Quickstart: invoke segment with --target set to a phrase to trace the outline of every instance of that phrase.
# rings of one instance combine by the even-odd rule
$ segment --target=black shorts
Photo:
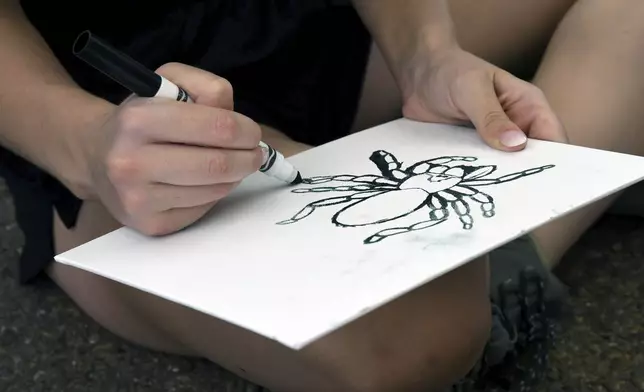
[[[181,62],[205,69],[228,79],[233,84],[236,110],[259,122],[276,128],[297,141],[313,145],[319,145],[346,135],[353,122],[361,90],[371,43],[370,36],[352,7],[348,3],[310,0],[290,2],[292,9],[270,9],[271,2],[231,2],[227,10],[231,15],[222,14],[222,9],[207,2],[197,2],[168,14],[143,31],[127,36],[111,36],[98,25],[92,30],[153,69],[167,62]],[[4,177],[14,198],[17,221],[25,236],[25,245],[15,273],[21,283],[25,283],[40,274],[53,259],[54,249],[52,230],[53,210],[57,211],[68,228],[74,227],[82,202],[54,178],[7,150],[0,148],[0,175]],[[79,30],[71,32],[64,41],[47,40],[70,73],[83,88],[114,103],[121,102],[129,93],[95,71],[65,56]],[[53,27],[33,16],[32,21],[48,40],[47,29]],[[244,7],[234,8],[243,3]]]

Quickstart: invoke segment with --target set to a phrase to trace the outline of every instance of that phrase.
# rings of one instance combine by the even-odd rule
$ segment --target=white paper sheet
[[[644,158],[533,140],[524,151],[512,154],[489,149],[471,129],[398,120],[319,147],[290,158],[306,177],[344,175],[341,181],[287,187],[260,173],[249,177],[230,197],[220,203],[206,219],[182,232],[159,238],[151,238],[123,228],[55,257],[57,261],[81,268],[220,318],[297,349],[409,291],[549,221],[644,178]],[[430,182],[426,174],[415,175],[403,184],[404,172],[393,172],[388,180],[370,158],[379,149],[389,153],[402,163],[402,169],[421,161],[446,156],[475,157],[474,161],[451,162],[446,165],[497,166],[478,170],[465,179],[450,177],[443,182]],[[335,213],[371,191],[371,198],[346,210],[337,217],[338,222],[354,225],[391,218],[421,206],[430,195],[416,186],[438,191],[452,183],[444,199],[429,198],[434,212],[426,205],[408,216],[386,223],[344,228],[331,223]],[[355,195],[341,204],[320,206],[312,214],[295,223],[281,225],[309,203],[328,198]],[[434,226],[387,237],[376,243],[364,244],[366,239],[384,229],[409,226],[424,221]],[[481,184],[490,179],[552,164],[541,172],[498,184]],[[350,191],[294,193],[294,189],[334,187],[361,186]],[[446,171],[435,164],[429,172],[461,177],[469,173],[457,168]],[[482,206],[489,216],[492,206],[485,194],[494,198],[494,217],[484,218]],[[456,212],[465,210],[460,200],[468,201],[471,219]],[[474,200],[461,197],[473,190],[478,192]],[[458,202],[446,205],[449,215],[445,221],[444,200]],[[390,162],[390,156],[376,153],[384,162]]]

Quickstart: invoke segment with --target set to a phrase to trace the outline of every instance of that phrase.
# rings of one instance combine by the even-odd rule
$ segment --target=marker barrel
[[[282,154],[265,143],[260,141],[259,145],[264,151],[265,160],[259,171],[278,179],[288,183],[294,183],[300,175],[298,170],[289,162],[285,158]]]

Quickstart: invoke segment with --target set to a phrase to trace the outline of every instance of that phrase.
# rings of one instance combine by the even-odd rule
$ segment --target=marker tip
[[[296,185],[302,183],[303,179],[299,171],[296,177],[291,183],[291,185]]]

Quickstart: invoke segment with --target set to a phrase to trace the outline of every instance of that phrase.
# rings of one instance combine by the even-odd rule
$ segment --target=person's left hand
[[[522,80],[474,55],[459,48],[452,48],[422,56],[416,56],[403,76],[401,86],[404,101],[403,114],[407,118],[418,121],[458,124],[472,124],[486,143],[494,148],[505,151],[517,151],[523,149],[528,141],[526,137],[564,143],[569,142],[564,127],[551,108],[541,90],[534,85]]]

